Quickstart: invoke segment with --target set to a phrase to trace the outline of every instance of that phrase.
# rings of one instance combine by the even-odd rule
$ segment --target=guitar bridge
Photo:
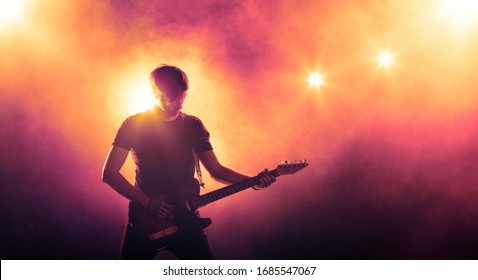
[[[153,241],[170,235],[175,233],[179,231],[179,229],[177,226],[173,226],[157,232],[153,233],[149,235],[149,240]]]

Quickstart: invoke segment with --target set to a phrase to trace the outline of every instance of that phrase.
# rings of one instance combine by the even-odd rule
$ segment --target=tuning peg
[[[308,165],[307,161],[304,159],[302,160],[293,160],[295,161],[290,160],[286,160],[282,161],[280,165],[282,166],[289,165],[299,166],[302,165]]]

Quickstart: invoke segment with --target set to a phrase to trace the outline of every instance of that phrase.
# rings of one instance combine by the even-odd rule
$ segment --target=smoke
[[[266,190],[243,192],[202,208],[201,213],[215,221],[207,231],[216,257],[222,259],[456,259],[475,258],[478,251],[476,215],[477,144],[476,71],[478,57],[475,52],[478,41],[471,29],[468,37],[452,36],[454,30],[435,15],[431,1],[413,5],[388,1],[325,3],[313,1],[140,1],[30,1],[23,25],[0,35],[0,99],[2,207],[2,259],[116,259],[126,215],[126,201],[100,181],[101,167],[119,124],[138,109],[131,106],[131,98],[143,89],[150,71],[160,62],[178,65],[188,74],[191,84],[184,110],[201,118],[211,133],[216,154],[224,165],[248,175],[255,175],[265,167],[272,169],[283,160],[308,159],[310,166],[296,174],[278,178],[278,182]],[[389,69],[378,68],[375,59],[377,52],[388,47],[394,53],[397,63]],[[306,77],[315,70],[324,74],[325,84],[320,90],[309,87]],[[134,172],[130,160],[124,168],[125,175],[132,181]],[[207,191],[223,187],[206,176]]]
[[[413,122],[400,125],[381,122],[375,122],[359,128],[356,132],[345,137],[336,145],[331,157],[319,167],[312,161],[310,168],[290,181],[284,178],[279,185],[247,198],[259,203],[244,211],[238,210],[244,203],[231,203],[234,219],[224,222],[224,228],[234,228],[231,237],[223,237],[222,244],[235,244],[234,240],[248,240],[238,247],[241,258],[280,259],[452,259],[474,258],[477,241],[476,214],[478,210],[474,202],[476,195],[475,183],[478,165],[478,157],[476,151],[476,114],[441,122]],[[226,258],[238,258],[237,252],[233,251],[236,246],[226,245],[221,254]],[[323,168],[320,173],[310,169]],[[238,225],[251,225],[245,229]]]

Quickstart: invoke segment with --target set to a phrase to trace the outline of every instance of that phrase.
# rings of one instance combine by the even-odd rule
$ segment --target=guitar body
[[[228,196],[242,191],[259,184],[259,175],[248,179],[208,193],[200,196],[189,190],[196,190],[199,194],[199,185],[190,188],[186,191],[159,197],[164,199],[167,203],[173,206],[173,216],[167,219],[161,219],[154,215],[147,209],[136,203],[130,203],[129,218],[132,226],[145,242],[152,242],[157,248],[165,246],[168,239],[180,233],[185,230],[193,229],[200,230],[209,226],[213,222],[208,218],[200,218],[196,210],[201,207]],[[297,162],[284,162],[276,167],[277,169],[267,172],[276,177],[283,175],[289,175],[295,173],[310,165],[304,161]]]
[[[201,230],[211,225],[212,221],[208,218],[200,218],[197,213],[197,209],[192,206],[191,200],[199,196],[188,192],[184,193],[180,193],[168,196],[164,199],[167,203],[173,206],[173,215],[167,219],[161,219],[153,214],[147,209],[136,203],[131,203],[130,206],[129,217],[132,225],[136,232],[146,241],[155,244],[155,246],[160,247],[164,246],[168,239],[180,233],[185,230],[194,229]]]

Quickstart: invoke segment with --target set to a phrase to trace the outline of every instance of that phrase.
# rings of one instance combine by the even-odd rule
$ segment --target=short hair
[[[159,90],[161,91],[163,86],[170,83],[176,83],[179,87],[185,91],[189,89],[189,82],[187,76],[184,71],[179,68],[175,66],[164,64],[160,64],[151,72],[150,77],[150,81],[154,91]],[[178,96],[166,96],[171,100],[176,98]]]

